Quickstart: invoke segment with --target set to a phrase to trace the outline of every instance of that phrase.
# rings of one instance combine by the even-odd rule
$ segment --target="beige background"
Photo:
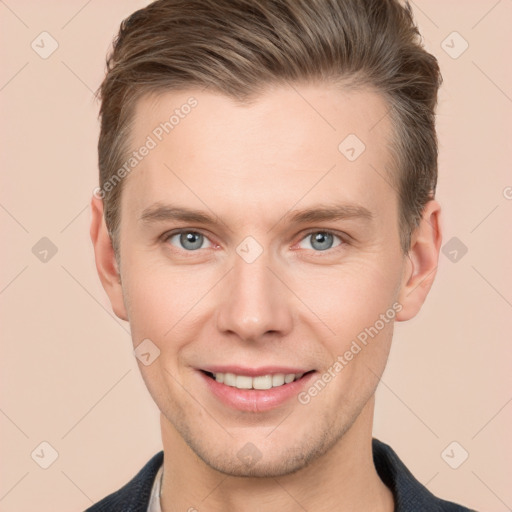
[[[0,301],[2,322],[0,420],[1,440],[0,512],[80,511],[127,482],[161,446],[157,411],[145,387],[132,354],[128,325],[114,317],[96,273],[88,231],[90,219],[89,199],[96,184],[97,105],[92,94],[103,78],[105,54],[122,18],[148,2],[140,0],[39,1],[0,0],[1,44],[0,92],[2,157],[0,204],[3,256],[0,268]],[[418,479],[436,494],[483,511],[511,511],[512,423],[511,348],[512,316],[511,235],[512,190],[511,157],[512,85],[510,68],[512,0],[416,0],[413,6],[428,49],[438,57],[445,80],[438,113],[440,144],[440,176],[438,197],[444,207],[444,245],[455,236],[469,251],[464,255],[441,255],[437,280],[421,315],[406,324],[397,325],[393,350],[378,393],[374,435],[392,446]],[[458,442],[449,462],[458,461],[464,448],[470,456],[458,469],[451,469],[440,454],[453,440]],[[58,248],[44,263],[31,250],[45,236]],[[33,40],[40,50],[51,48],[49,39],[41,40],[46,30],[60,46],[45,60],[30,47]],[[46,440],[59,454],[48,470],[35,463],[48,459],[50,449],[38,446]],[[453,59],[465,46],[455,31],[470,45],[464,53]]]

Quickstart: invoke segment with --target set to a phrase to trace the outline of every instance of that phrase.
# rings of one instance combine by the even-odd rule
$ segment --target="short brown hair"
[[[206,86],[241,102],[256,98],[267,85],[319,81],[372,88],[381,93],[387,102],[393,127],[392,153],[396,169],[390,175],[399,197],[399,223],[401,246],[405,254],[409,251],[412,231],[419,224],[425,203],[434,196],[437,180],[437,139],[435,129],[435,113],[438,89],[442,80],[436,58],[424,50],[408,2],[403,5],[397,0],[158,0],[133,14],[123,21],[107,62],[107,74],[98,92],[101,99],[101,129],[98,146],[100,179],[105,219],[117,257],[119,244],[121,182],[107,191],[103,188],[114,176],[129,152],[131,122],[136,101],[148,93]]]

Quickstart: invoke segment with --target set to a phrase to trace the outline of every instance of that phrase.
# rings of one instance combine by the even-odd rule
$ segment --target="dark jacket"
[[[374,464],[381,479],[391,490],[394,496],[395,504],[395,512],[475,512],[463,506],[437,498],[418,482],[398,457],[391,447],[374,438],[372,442]],[[89,508],[84,512],[147,512],[152,486],[157,472],[163,461],[164,452],[160,451],[152,457],[133,479],[115,493],[111,494]]]

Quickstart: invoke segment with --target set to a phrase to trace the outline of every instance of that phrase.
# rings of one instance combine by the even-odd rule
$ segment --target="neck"
[[[196,456],[170,422],[161,414],[162,437],[164,448],[164,472],[161,497],[162,512],[205,510],[209,512],[234,512],[242,510],[246,512],[269,512],[277,510],[284,512],[319,512],[335,510],[341,512],[354,511],[393,512],[394,506],[392,493],[381,480],[376,471],[373,461],[372,449],[373,397],[351,427],[332,448],[305,467],[293,473],[276,478],[257,478],[232,476],[221,473],[207,465]]]

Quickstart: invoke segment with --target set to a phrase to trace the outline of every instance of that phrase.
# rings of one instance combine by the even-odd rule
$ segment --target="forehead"
[[[375,211],[395,201],[395,193],[387,175],[391,166],[390,145],[392,130],[386,102],[378,93],[368,90],[345,90],[325,85],[295,85],[272,88],[248,104],[237,103],[222,94],[199,90],[171,91],[144,97],[136,105],[131,131],[131,149],[138,153],[136,164],[127,176],[122,198],[123,207],[139,214],[153,203],[181,202],[202,209],[208,208],[218,214],[235,214],[245,220],[290,210],[293,205],[344,202],[361,205]]]

